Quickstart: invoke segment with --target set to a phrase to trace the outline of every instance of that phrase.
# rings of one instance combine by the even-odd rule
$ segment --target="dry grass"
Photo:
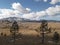
[[[24,23],[18,23],[19,25],[19,29],[20,27],[19,32],[20,33],[27,35],[38,35],[39,33],[34,30],[39,28],[41,23],[33,22],[26,22]],[[0,34],[2,31],[5,35],[5,33],[9,35],[10,34],[9,30],[10,32],[10,28],[12,24],[10,24],[12,23],[8,24],[4,23],[6,24],[3,23],[1,24],[0,25]],[[49,22],[48,24],[49,25],[47,26],[52,28],[52,32],[53,32],[57,31],[60,35],[60,29],[59,31],[60,27],[60,23],[56,22],[58,23],[53,22]]]
[[[36,31],[35,29],[38,29],[40,27],[41,23],[37,23],[37,22],[25,22],[25,23],[20,23],[19,21],[18,24],[19,25],[19,33],[20,33],[25,36],[23,36],[23,39],[20,39],[16,41],[16,45],[43,45],[40,43],[41,42],[41,38],[38,35],[40,35],[40,32]],[[60,29],[59,29],[60,28],[60,23],[57,22],[56,24],[55,22],[50,22],[48,23],[48,27],[51,27],[52,28],[52,32],[48,34],[45,34],[48,35],[48,37],[46,37],[46,42],[47,40],[50,40],[51,36],[53,36],[53,33],[56,31],[60,34]],[[4,34],[7,34],[9,36],[10,35],[10,27],[11,27],[12,23],[6,24],[6,23],[0,23],[0,33],[3,32]],[[7,45],[14,45],[12,43],[7,43]],[[53,45],[53,44],[49,44],[49,45]],[[48,44],[45,44],[45,45],[48,45]],[[36,36],[38,36],[37,38]],[[8,37],[7,38],[9,39]],[[32,37],[32,36],[34,36]],[[48,37],[50,37],[48,38]],[[30,37],[29,36],[30,36]]]

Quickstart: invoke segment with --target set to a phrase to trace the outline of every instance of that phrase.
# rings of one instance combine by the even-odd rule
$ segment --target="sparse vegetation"
[[[17,35],[17,38],[16,38],[15,45],[55,45],[55,44],[52,38],[53,38],[54,35],[54,32],[58,32],[59,35],[60,35],[60,29],[59,28],[60,28],[60,23],[57,22],[56,24],[55,22],[48,22],[48,29],[50,29],[48,31],[50,31],[48,33],[44,35],[44,37],[45,39],[44,40],[45,40],[45,43],[44,44],[41,43],[41,39],[43,38],[41,37],[41,32],[39,31],[41,26],[41,23],[38,23],[38,22],[25,22],[25,23],[23,22],[20,23],[18,22],[18,25],[19,25],[19,34]],[[9,23],[7,24],[7,23],[0,23],[0,43],[1,45],[14,45],[13,43],[13,39],[11,38],[10,28],[12,26],[13,23]],[[60,45],[60,38],[59,41],[57,45]],[[6,27],[6,28],[1,28],[1,27]],[[7,26],[7,27],[6,26]],[[50,28],[51,27],[51,28]],[[38,28],[39,28],[39,29]],[[14,29],[15,30],[15,29]]]

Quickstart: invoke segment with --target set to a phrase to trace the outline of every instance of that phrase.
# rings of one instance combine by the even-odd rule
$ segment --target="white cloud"
[[[23,18],[29,19],[33,19],[35,17],[35,13],[33,12],[31,13],[25,14],[24,13]]]
[[[37,20],[41,18],[39,17],[46,16],[49,15],[47,16],[52,16],[59,15],[60,13],[60,5],[56,5],[54,8],[53,6],[46,9],[42,11],[33,12],[29,12],[32,10],[29,8],[25,8],[19,3],[13,3],[12,5],[12,9],[1,9],[0,7],[0,18],[3,18],[11,16],[18,16],[19,18],[19,16],[23,18],[29,19],[33,19]]]
[[[44,11],[40,11],[38,12],[33,12],[26,14],[23,15],[23,18],[35,20],[39,19],[41,17],[46,15],[46,12]]]
[[[34,19],[37,20],[41,18],[39,17],[48,16],[46,15],[51,16],[56,16],[60,14],[60,6],[58,5],[54,6],[56,7],[50,7],[45,10],[36,12],[34,12],[26,14],[23,15],[23,18],[32,19]]]
[[[21,4],[19,3],[13,3],[12,6],[13,10],[14,9],[20,10],[19,9],[21,10],[23,8]]]
[[[14,11],[10,9],[0,9],[1,14],[4,15],[15,15]]]
[[[59,2],[60,2],[60,0],[51,0],[50,4],[55,4]],[[43,1],[46,2],[49,0],[33,0],[37,2]]]
[[[31,9],[30,8],[26,8],[27,11],[31,11]]]
[[[5,9],[7,8],[3,9],[0,8],[0,18],[3,17],[1,18],[5,17],[8,17],[12,15],[18,15],[28,13],[32,10],[29,8],[25,8],[19,3],[13,3],[12,5],[12,9]],[[9,16],[4,16],[4,15],[8,15]]]
[[[44,11],[39,11],[41,12],[36,12],[36,15],[40,17],[43,16],[47,15],[46,14],[46,12]]]
[[[31,10],[29,8],[25,8],[19,3],[13,3],[12,6],[13,9],[19,11],[21,13],[27,13]]]
[[[47,2],[47,0],[44,0],[44,2]]]
[[[50,4],[55,4],[59,2],[60,2],[60,0],[51,0]]]
[[[37,2],[42,1],[40,0],[33,0]]]
[[[49,15],[56,15],[60,14],[60,6],[58,5],[54,6],[56,7],[48,7],[50,8],[46,9],[46,13]]]
[[[27,8],[23,8],[21,4],[19,3],[13,3],[12,5],[12,9],[1,9],[0,7],[0,14],[5,15],[13,15],[24,14],[30,12],[31,9]]]
[[[33,0],[37,2],[43,1],[41,0]],[[45,2],[47,2],[47,0],[42,0]]]

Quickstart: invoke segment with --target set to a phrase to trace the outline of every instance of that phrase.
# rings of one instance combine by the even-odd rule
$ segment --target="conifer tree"
[[[19,27],[16,21],[14,21],[11,27],[10,31],[12,35],[12,37],[14,41],[15,44],[16,37],[19,31]]]

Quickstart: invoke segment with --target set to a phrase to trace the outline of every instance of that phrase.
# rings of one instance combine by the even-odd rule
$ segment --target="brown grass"
[[[21,33],[23,36],[22,35],[23,39],[20,39],[16,41],[16,45],[43,45],[43,44],[41,44],[41,38],[39,36],[40,35],[40,32],[36,31],[35,29],[38,29],[40,27],[41,23],[37,23],[37,22],[25,22],[25,23],[20,23],[19,21],[18,24],[19,25],[19,33]],[[52,32],[48,34],[45,34],[49,36],[46,36],[46,39],[45,39],[46,41],[45,42],[46,42],[47,40],[50,40],[51,36],[53,36],[53,33],[56,31],[60,34],[60,29],[59,28],[60,28],[60,23],[57,22],[56,24],[55,22],[50,22],[48,23],[48,27],[51,27],[52,28]],[[6,24],[6,23],[0,23],[0,33],[3,32],[4,34],[7,34],[9,36],[10,35],[10,27],[11,27],[12,23]],[[6,40],[3,38],[5,42],[4,43],[6,42],[7,45],[13,45],[13,43],[10,42],[9,44],[8,41],[6,42]],[[53,45],[52,43],[47,43],[47,44],[44,44],[44,45]],[[7,37],[9,39],[9,37]],[[29,36],[31,36],[29,37]],[[32,36],[34,36],[32,37]],[[36,36],[37,36],[37,37]],[[0,38],[1,39],[1,38]],[[1,40],[0,40],[1,41]],[[2,44],[3,44],[3,43]],[[4,44],[5,45],[5,44]]]
[[[18,23],[19,27],[19,33],[26,35],[38,35],[40,34],[36,31],[34,30],[39,28],[41,23],[33,22],[26,22],[24,23]],[[0,26],[0,34],[2,31],[5,35],[5,32],[8,36],[10,33],[10,28],[12,24],[8,24],[4,23],[6,24],[2,23]],[[52,28],[52,31],[53,32],[57,31],[60,35],[60,29],[59,31],[60,25],[60,23],[56,22],[58,23],[53,22],[49,22],[48,24],[49,25],[47,26]],[[54,33],[51,33],[51,35],[52,34]],[[6,28],[5,29],[5,27],[6,27]]]

